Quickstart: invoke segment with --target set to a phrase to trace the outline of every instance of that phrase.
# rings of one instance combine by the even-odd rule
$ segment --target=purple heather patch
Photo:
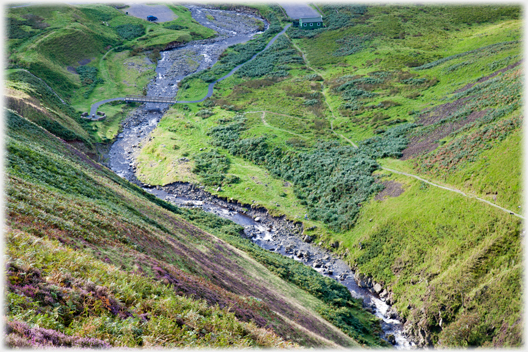
[[[6,328],[6,342],[8,346],[13,348],[20,347],[35,347],[39,348],[46,347],[67,347],[90,348],[108,348],[112,347],[111,345],[102,340],[93,338],[85,338],[66,335],[53,329],[32,328],[26,323],[18,321],[7,321]]]

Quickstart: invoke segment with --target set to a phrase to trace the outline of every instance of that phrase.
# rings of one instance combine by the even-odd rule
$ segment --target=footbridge
[[[172,98],[168,97],[153,97],[138,95],[128,95],[124,98],[125,102],[133,102],[154,103],[163,103],[174,104],[178,102]]]
[[[153,103],[161,103],[174,104],[178,102],[172,98],[168,97],[155,97],[139,95],[126,95],[128,96],[108,99],[94,103],[91,107],[89,115],[90,119],[91,118],[96,115],[98,108],[102,105],[109,102],[116,101],[132,102]]]
[[[179,104],[199,103],[212,96],[215,84],[231,76],[241,67],[254,59],[262,52],[266,50],[276,41],[279,36],[283,35],[292,24],[290,23],[284,27],[284,29],[269,41],[265,48],[261,51],[252,56],[249,60],[237,66],[224,76],[209,84],[207,94],[202,99],[189,101],[178,101],[172,98],[164,97],[153,97],[138,95],[127,95],[126,97],[114,98],[108,99],[94,103],[91,107],[89,117],[95,116],[100,105],[110,102],[119,100],[127,102],[135,102],[156,103]]]

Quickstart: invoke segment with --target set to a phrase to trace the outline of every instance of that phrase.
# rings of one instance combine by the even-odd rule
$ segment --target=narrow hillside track
[[[332,120],[330,121],[331,129],[332,133],[346,140],[350,143],[357,149],[357,145],[349,139],[341,134],[339,134],[335,132],[333,126],[333,122],[336,118],[333,110],[328,102],[328,96],[327,98],[325,87],[323,82],[321,83],[322,87],[321,93],[323,94],[324,100],[324,101],[332,115]],[[321,73],[310,66],[309,62],[306,57],[304,52],[302,51],[300,47],[296,45],[290,37],[288,37],[290,40],[292,44],[302,55],[303,60],[305,63],[307,68],[311,70],[322,77],[324,76]]]
[[[510,210],[506,209],[486,200],[470,194],[465,193],[457,189],[439,185],[424,179],[416,175],[394,170],[386,167],[382,167],[382,169],[390,172],[410,177],[414,178],[433,186],[449,191],[457,193],[465,197],[472,198],[485,203],[517,217],[524,219],[522,215],[515,213]]]
[[[349,139],[343,135],[342,134],[338,134],[341,137],[347,141],[353,146],[356,148],[358,148],[358,146],[353,142]],[[331,124],[332,130],[333,132],[337,134],[334,130],[333,131],[333,127]]]
[[[50,89],[63,104],[66,104],[66,102],[60,97],[58,93],[57,93],[43,80],[29,71],[25,69],[20,69],[20,70],[28,73],[42,82],[46,87]]]
[[[274,129],[290,134],[297,136],[301,138],[306,139],[307,137],[301,135],[290,131],[273,126],[266,122],[265,117],[266,111],[255,111],[252,113],[262,113],[261,118],[261,119],[263,123],[266,127]],[[288,115],[283,115],[286,116]]]
[[[455,188],[452,188],[440,185],[424,179],[419,176],[391,169],[385,167],[381,167],[381,169],[398,174],[414,178],[426,183],[432,186],[440,188],[449,191],[457,193],[465,197],[472,198],[485,203],[517,217],[524,219],[523,216],[505,208],[501,207],[498,205],[486,200],[470,194],[467,194]],[[358,147],[351,140],[340,134],[338,134],[350,143],[356,148]]]

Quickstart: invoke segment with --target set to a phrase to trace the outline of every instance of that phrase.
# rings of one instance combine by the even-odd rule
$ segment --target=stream
[[[136,159],[139,155],[142,142],[150,140],[149,134],[155,129],[169,105],[163,104],[146,103],[132,112],[123,123],[123,129],[110,149],[107,158],[109,167],[117,174],[160,198],[184,207],[196,207],[233,221],[244,227],[244,235],[262,248],[282,254],[312,267],[323,275],[337,280],[349,289],[353,297],[363,299],[363,305],[380,319],[385,339],[389,340],[397,349],[408,349],[415,346],[403,333],[403,326],[395,310],[375,293],[357,284],[354,273],[346,263],[328,251],[317,246],[306,242],[301,238],[302,224],[271,216],[265,208],[253,208],[249,205],[222,199],[205,192],[201,187],[186,183],[175,183],[164,186],[152,186],[144,184],[135,177]],[[194,19],[204,26],[214,29],[218,34],[217,38],[191,42],[186,46],[162,52],[156,68],[156,76],[147,87],[147,96],[175,97],[178,90],[178,82],[188,75],[211,67],[227,47],[250,40],[258,31],[255,19],[263,20],[251,14],[229,11],[208,9],[195,5],[187,5]],[[206,14],[212,14],[216,20],[207,19]],[[187,158],[182,158],[179,162],[189,162]],[[274,39],[281,35],[284,31],[276,35]],[[234,74],[234,70],[227,75]]]

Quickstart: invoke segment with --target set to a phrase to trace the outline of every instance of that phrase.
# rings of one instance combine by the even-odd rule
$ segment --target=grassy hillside
[[[10,9],[8,15],[8,88],[8,104],[10,108],[43,125],[33,118],[36,110],[47,115],[45,128],[68,141],[80,141],[87,145],[89,153],[95,153],[93,143],[107,143],[113,140],[118,133],[120,123],[131,107],[119,102],[105,105],[106,120],[97,122],[88,122],[78,118],[82,112],[88,111],[92,103],[111,97],[118,97],[130,94],[140,94],[154,75],[155,63],[161,50],[171,43],[182,43],[214,36],[215,32],[200,25],[192,19],[190,11],[183,7],[169,5],[170,9],[179,17],[175,20],[159,24],[129,16],[109,5],[77,5],[35,6]],[[38,97],[44,105],[39,108],[35,102],[27,98],[27,94]]]
[[[239,236],[240,226],[200,211],[180,209],[160,200],[123,180],[49,132],[11,111],[7,111],[7,194],[8,306],[9,344],[16,346],[72,345],[77,346],[183,346],[290,347],[296,345],[328,347],[384,344],[379,337],[379,321],[361,308],[361,303],[353,299],[346,288],[295,261],[265,251]],[[295,274],[281,278],[277,273],[289,267]],[[36,243],[40,243],[36,251],[28,251]],[[35,334],[42,337],[31,340]]]
[[[214,96],[200,104],[174,105],[142,147],[137,175],[145,184],[162,185],[177,181],[200,183],[211,193],[268,208],[274,214],[302,222],[316,244],[334,251],[353,266],[361,277],[369,277],[389,291],[388,297],[406,321],[406,329],[420,346],[457,347],[475,346],[502,347],[522,345],[521,293],[522,287],[521,221],[512,214],[475,199],[479,198],[521,214],[521,149],[521,24],[519,6],[361,6],[320,4],[327,28],[307,32],[293,27],[270,48],[215,87]],[[95,156],[93,143],[112,140],[130,107],[108,105],[109,117],[104,123],[84,122],[77,112],[108,95],[139,94],[154,70],[147,60],[176,34],[181,42],[213,35],[192,21],[186,9],[171,6],[179,19],[165,25],[146,23],[102,4],[77,7],[30,7],[10,11],[8,93],[8,223],[9,335],[13,345],[25,346],[34,334],[56,335],[59,342],[76,346],[226,346],[225,329],[231,333],[236,346],[380,346],[379,325],[343,287],[294,261],[265,251],[238,236],[239,227],[206,213],[176,208],[136,188],[85,156]],[[230,47],[212,68],[182,80],[178,99],[202,98],[207,85],[256,53],[289,21],[277,6],[257,6],[270,22],[270,29],[249,42]],[[160,315],[155,296],[183,308]],[[95,45],[75,51],[72,44],[82,36]],[[24,251],[33,242],[41,241],[47,250]],[[386,169],[408,173],[432,182],[428,183]],[[129,63],[142,69],[130,72]],[[45,80],[49,87],[23,69]],[[463,191],[467,196],[437,186]],[[116,282],[131,282],[122,289]],[[47,337],[37,344],[51,343]]]
[[[183,7],[169,5],[170,9],[179,17],[175,20],[163,23],[154,23],[127,15],[109,5],[58,5],[54,6],[33,6],[10,9],[8,16],[8,54],[10,67],[25,68],[38,77],[43,79],[62,97],[68,100],[79,111],[88,111],[91,104],[104,98],[121,96],[128,94],[140,94],[154,74],[154,66],[148,63],[148,57],[156,59],[160,51],[170,43],[185,43],[191,40],[208,38],[214,35],[214,31],[200,25],[192,19],[190,11]],[[136,67],[129,67],[131,62],[135,63]],[[89,74],[83,74],[87,69]]]
[[[521,259],[518,218],[472,198],[422,183],[414,178],[381,171],[383,167],[416,175],[436,184],[460,190],[516,212],[521,213],[521,128],[522,124],[520,66],[521,54],[519,6],[371,6],[321,5],[327,28],[308,32],[294,28],[259,58],[216,86],[213,97],[198,105],[173,106],[142,150],[137,175],[146,183],[165,184],[176,181],[202,182],[209,192],[265,206],[276,214],[303,221],[307,233],[316,237],[315,243],[330,249],[337,240],[339,253],[362,274],[382,283],[392,294],[391,299],[408,322],[409,331],[421,345],[454,346],[516,346],[521,343],[520,282]],[[183,97],[198,96],[210,77],[216,77],[248,49],[234,47],[211,69],[189,79],[179,94]],[[275,11],[276,19],[284,25],[287,20]],[[188,157],[191,161],[182,165],[180,158]]]

